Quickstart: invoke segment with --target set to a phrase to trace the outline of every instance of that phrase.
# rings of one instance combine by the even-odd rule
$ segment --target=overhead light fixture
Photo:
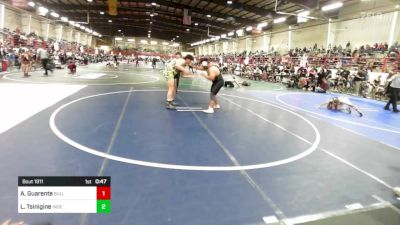
[[[153,24],[152,20],[151,22],[150,20],[150,24]]]
[[[53,17],[58,18],[59,16],[59,14],[55,12],[51,12],[50,15]]]
[[[239,35],[239,36],[243,34],[244,30],[243,32],[243,29],[240,29],[235,32]]]
[[[101,33],[99,36],[100,37],[102,37]]]
[[[321,10],[325,12],[326,11],[328,11],[336,9],[343,7],[343,2],[335,2],[337,3],[333,3],[322,7]]]
[[[180,46],[180,44],[178,43],[174,43],[173,46],[176,47]]]
[[[226,38],[228,36],[226,34],[222,34],[221,36],[222,38]]]
[[[112,20],[108,20],[109,23],[112,23]]]
[[[148,44],[148,41],[146,40],[141,40],[140,42],[143,44]]]
[[[248,26],[247,28],[246,26],[246,31],[251,31],[253,29],[252,26]]]
[[[229,31],[228,36],[233,36],[234,34],[234,32],[230,32]]]
[[[73,26],[75,25],[75,22],[73,21],[69,21],[69,24]]]
[[[93,2],[93,0],[87,0],[87,2]]]
[[[99,13],[102,15],[106,14],[102,11]]]
[[[193,25],[198,26],[199,24],[197,22]]]
[[[129,42],[135,42],[135,39],[130,38],[126,40]]]
[[[159,43],[156,41],[151,41],[151,45],[157,45]]]
[[[259,29],[261,29],[267,26],[269,24],[267,22],[263,22],[257,25],[258,30]]]
[[[151,33],[151,30],[149,30],[148,33]]]
[[[206,16],[209,18],[212,16],[209,14]]]
[[[46,8],[42,6],[41,5],[38,9],[40,14],[41,15],[45,16],[48,12],[49,10]]]
[[[154,17],[154,14],[152,13],[149,15],[152,17]]]
[[[274,19],[273,22],[274,23],[276,24],[281,23],[286,21],[286,17],[279,17],[281,18]]]
[[[308,11],[303,11],[297,14],[298,17],[306,17],[310,15],[310,11],[306,10]]]
[[[29,4],[28,5],[32,7],[36,6],[35,5],[35,3],[31,1],[27,3]]]
[[[66,22],[68,22],[68,18],[66,17],[61,17],[61,21]]]
[[[115,40],[117,41],[121,41],[124,40],[120,37],[116,37]]]
[[[191,30],[189,28],[185,30],[188,32]]]
[[[216,40],[220,40],[221,37],[220,36],[216,36],[215,38]]]
[[[234,1],[228,0],[227,3],[227,4],[231,5],[233,2]]]
[[[121,32],[120,28],[118,31],[119,32]]]
[[[161,44],[165,45],[169,45],[169,43],[168,42],[164,42]]]
[[[176,36],[176,38],[179,38],[181,36]],[[175,39],[175,38],[174,37],[174,39]]]
[[[74,23],[73,26],[78,27],[82,26],[81,25],[77,23]]]
[[[152,2],[151,5],[156,6],[157,4],[158,3]]]

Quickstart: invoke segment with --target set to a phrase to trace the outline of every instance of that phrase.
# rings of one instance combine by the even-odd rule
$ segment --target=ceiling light
[[[101,33],[99,36],[100,37],[102,37]]]
[[[41,15],[45,16],[48,12],[49,10],[46,8],[41,6],[38,8],[40,15]]]
[[[115,40],[117,41],[121,41],[124,40],[120,37],[116,37]]]
[[[61,21],[66,22],[68,22],[68,18],[66,17],[61,17]]]
[[[233,3],[231,0],[228,0],[227,3],[228,5],[229,3],[229,5]]]
[[[197,22],[193,25],[198,26],[199,24]]]
[[[234,34],[234,32],[230,32],[229,31],[228,36],[233,36]]]
[[[80,27],[80,24],[76,23],[74,23],[73,26],[78,27]]]
[[[251,31],[253,29],[252,26],[248,26],[247,28],[246,26],[246,31]]]
[[[310,12],[311,11],[303,11],[297,14],[299,18],[300,17],[305,17],[309,16]]]
[[[281,17],[276,19],[275,20],[274,18],[273,23],[278,24],[276,23],[281,23],[285,21],[286,21],[286,17]]]
[[[151,45],[157,45],[159,43],[156,41],[151,41]]]
[[[102,15],[106,14],[102,11],[99,13]]]
[[[70,26],[71,25],[75,25],[75,22],[71,21],[69,21]]]
[[[141,40],[140,42],[143,44],[147,44],[149,42],[146,40]]]
[[[135,39],[130,39],[132,38],[126,40],[129,42],[135,42]]]
[[[165,45],[169,45],[169,43],[168,42],[164,42],[161,44]]]
[[[153,24],[152,20],[150,23],[151,24]]]
[[[108,20],[109,23],[112,23],[112,20]]]
[[[266,22],[264,22],[257,25],[258,30],[259,29],[261,29],[267,26],[269,24]]]
[[[151,30],[149,30],[148,33],[151,33]]]
[[[174,43],[173,45],[174,47],[178,47],[180,45],[178,43]]]
[[[151,5],[156,6],[157,4],[158,3],[152,2]]]
[[[121,32],[120,28],[118,31],[119,32]]]
[[[343,7],[343,3],[341,2],[335,2],[337,3],[330,4],[322,7],[321,10],[324,11],[328,11],[336,9]]]
[[[191,29],[186,29],[187,32],[191,31],[189,30]]]
[[[87,0],[87,2],[93,2],[93,0]]]
[[[209,14],[206,16],[209,18],[212,16]]]
[[[220,36],[223,38],[226,38],[227,36],[228,35],[224,34]]]
[[[32,7],[36,6],[35,5],[35,3],[31,1],[27,3],[29,4],[28,5]]]
[[[59,14],[55,12],[51,12],[51,14],[50,15],[56,18],[60,17],[59,16]]]
[[[179,38],[181,36],[176,36],[176,38]],[[175,38],[174,37],[174,39],[175,39]]]
[[[243,29],[240,29],[235,32],[239,35],[239,36],[243,34]]]
[[[152,17],[155,15],[152,13],[149,15]]]

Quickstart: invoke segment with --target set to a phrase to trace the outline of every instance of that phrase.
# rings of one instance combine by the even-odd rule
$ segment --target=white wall
[[[270,45],[271,49],[277,50],[279,49],[283,51],[287,51],[288,49],[288,32],[284,29],[280,29],[279,31],[275,31],[278,33],[272,33]],[[274,29],[273,32],[275,32]]]
[[[50,23],[49,28],[48,37],[55,39],[57,38],[57,33],[55,28],[56,26],[56,22],[51,20],[46,19],[35,14],[13,8],[9,6],[5,6],[4,21],[4,27],[10,29],[12,32],[18,28],[22,31],[22,27],[29,25],[25,23],[28,21],[22,19],[28,15],[32,15],[30,31],[35,33],[40,36],[44,38],[46,37],[47,29],[47,23]],[[75,39],[74,37],[70,38],[70,29],[76,29],[72,28],[66,28],[69,27],[65,24],[62,35],[63,39],[70,41]],[[88,39],[85,34],[85,37],[81,39],[81,44],[85,44],[88,43]],[[92,43],[96,43],[94,40]],[[21,22],[24,21],[24,24]]]
[[[313,46],[316,44],[319,46],[323,46],[326,47],[327,39],[328,26],[329,25],[325,24],[324,25],[320,25],[307,28],[298,29],[294,29],[292,32],[292,48],[297,48],[295,47],[301,48]]]
[[[344,46],[349,40],[352,44],[352,47],[358,47],[362,45],[386,42],[388,42],[390,34],[392,21],[394,17],[394,7],[396,3],[390,0],[372,0],[368,1],[358,1],[344,7],[339,16],[339,20],[333,20],[331,24],[330,41],[333,45],[340,45]],[[315,43],[319,46],[327,47],[328,37],[328,23],[321,20],[312,21],[292,27],[291,42],[291,48],[302,47],[312,47]],[[264,34],[249,36],[252,40],[251,51],[261,50],[268,51],[273,47],[275,51],[286,52],[289,44],[288,25],[275,26],[272,30]],[[237,48],[232,44],[233,40],[230,40],[225,47],[222,43],[223,41],[219,42],[221,46],[221,51],[228,53],[249,50],[248,43],[246,49],[246,37],[241,37],[240,39],[236,39],[238,43]],[[394,34],[394,42],[400,42],[400,14],[395,22],[396,28]],[[204,55],[205,51],[198,50]],[[215,54],[215,52],[211,52],[210,54]],[[201,50],[201,47],[196,48]]]
[[[375,43],[386,42],[389,40],[389,36],[391,24],[393,17],[393,13],[383,14],[374,16],[370,16],[352,20],[340,22],[336,24],[336,29],[337,29],[335,37],[335,44],[346,44],[349,40],[352,44],[352,47],[358,47],[362,45]]]
[[[22,26],[21,21],[21,14],[15,11],[11,10],[6,7],[5,10],[5,14],[4,27],[9,29],[13,31],[14,30],[17,28],[21,29]]]

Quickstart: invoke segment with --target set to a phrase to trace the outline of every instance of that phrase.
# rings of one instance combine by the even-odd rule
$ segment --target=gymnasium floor
[[[2,182],[0,189],[0,219],[24,220],[30,224],[75,225],[248,225],[273,224],[278,220],[286,224],[302,224],[313,220],[382,209],[391,210],[389,214],[368,215],[375,225],[400,222],[399,200],[392,191],[392,187],[400,186],[400,116],[382,110],[384,103],[355,97],[349,98],[365,112],[363,118],[350,114],[330,112],[317,106],[330,98],[329,94],[315,94],[288,90],[276,84],[258,83],[253,86],[222,90],[220,97],[221,110],[210,116],[196,111],[182,112],[165,110],[165,83],[159,71],[146,68],[136,68],[132,65],[122,65],[117,69],[111,69],[99,64],[78,68],[78,76],[74,77],[59,69],[47,78],[37,71],[29,78],[22,78],[21,73],[8,73],[0,81],[1,106],[0,115],[0,175]],[[112,177],[112,213],[104,215],[88,214],[17,214],[17,176],[82,176],[107,175]],[[183,107],[207,107],[209,83],[200,78],[182,80],[178,100]]]

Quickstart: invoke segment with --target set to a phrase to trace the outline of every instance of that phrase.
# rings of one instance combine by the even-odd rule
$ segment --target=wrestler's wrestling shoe
[[[169,103],[167,103],[166,108],[167,109],[172,110],[176,110],[176,108],[173,104]]]
[[[172,105],[176,107],[176,106],[180,106],[179,105],[177,102],[173,101],[172,100],[171,105]]]
[[[394,187],[393,190],[396,195],[400,197],[400,187]]]
[[[209,114],[213,114],[214,113],[214,109],[212,108],[208,108],[207,110],[203,110],[204,113]]]

